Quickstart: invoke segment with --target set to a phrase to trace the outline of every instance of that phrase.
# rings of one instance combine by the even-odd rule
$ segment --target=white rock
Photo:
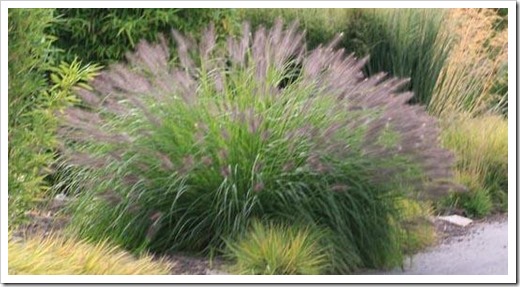
[[[58,194],[55,196],[55,200],[59,201],[63,201],[67,199],[67,196],[65,194],[61,193],[59,194]]]
[[[438,219],[441,220],[448,222],[452,224],[464,227],[472,223],[472,220],[468,218],[457,215],[451,215],[449,216],[439,216]]]

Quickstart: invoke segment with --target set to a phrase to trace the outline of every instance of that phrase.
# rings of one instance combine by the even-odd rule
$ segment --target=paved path
[[[508,259],[508,228],[507,221],[497,222],[477,223],[475,226],[469,227],[469,232],[465,235],[453,238],[451,241],[429,249],[422,253],[414,255],[411,260],[407,260],[404,271],[400,269],[386,273],[386,274],[405,275],[418,274],[441,275],[471,275],[475,274],[484,275],[507,275]]]

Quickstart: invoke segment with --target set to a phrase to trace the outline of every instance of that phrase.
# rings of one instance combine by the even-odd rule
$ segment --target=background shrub
[[[52,9],[8,9],[8,84],[8,139],[9,143],[8,152],[8,183],[9,205],[9,226],[17,225],[24,220],[24,213],[42,198],[42,193],[47,187],[44,180],[49,171],[49,166],[53,158],[47,151],[55,145],[55,140],[52,134],[53,127],[57,124],[51,115],[55,110],[63,106],[65,99],[55,94],[45,94],[47,87],[45,73],[51,63],[50,55],[53,38],[43,31],[54,21]]]
[[[323,232],[306,228],[300,228],[293,226],[289,226],[269,224],[266,226],[259,222],[253,222],[250,230],[242,238],[229,240],[226,245],[227,249],[226,256],[235,263],[229,270],[234,274],[267,275],[317,275],[326,270],[330,255],[327,248],[319,245],[323,243]]]
[[[150,256],[144,256],[136,258],[124,251],[105,242],[90,244],[74,238],[69,238],[55,235],[35,236],[23,241],[15,240],[9,234],[8,249],[8,274],[13,275],[165,275],[169,274],[172,266],[163,260],[155,260]]]
[[[74,99],[72,88],[78,84],[87,87],[84,82],[92,79],[99,67],[88,65],[83,66],[77,60],[70,64],[64,63],[55,66],[54,56],[58,53],[51,47],[55,38],[44,31],[54,23],[53,9],[9,9],[8,16],[9,31],[8,64],[8,102],[9,106],[8,123],[9,135],[8,162],[9,222],[10,226],[15,226],[25,220],[24,213],[34,207],[36,203],[43,201],[45,193],[49,186],[45,179],[52,173],[51,165],[54,161],[53,151],[56,147],[57,143],[55,135],[58,123],[55,113],[69,105]]]
[[[95,92],[83,90],[78,93],[90,109],[67,109],[60,132],[64,143],[64,165],[71,167],[71,180],[83,189],[74,211],[72,227],[87,238],[98,239],[107,237],[131,249],[205,251],[224,248],[223,238],[244,233],[253,219],[273,220],[289,224],[299,222],[305,226],[317,226],[326,230],[334,255],[329,272],[346,273],[361,267],[393,266],[400,263],[401,253],[394,224],[389,224],[390,218],[398,218],[393,191],[404,187],[423,191],[423,196],[435,196],[448,190],[452,155],[436,146],[438,131],[433,120],[421,107],[406,105],[412,94],[394,95],[404,82],[379,75],[364,81],[361,71],[364,62],[345,57],[328,45],[302,55],[302,35],[293,27],[285,31],[279,23],[269,30],[259,29],[250,36],[248,25],[244,25],[242,38],[229,38],[226,48],[217,48],[213,27],[208,28],[197,47],[175,32],[179,61],[170,66],[167,40],[160,39],[160,46],[140,42],[136,54],[129,55],[129,65],[115,65],[92,82]],[[301,73],[292,81],[279,85],[287,76],[287,67],[294,64],[301,66]],[[191,51],[200,52],[191,58]]]
[[[488,115],[476,118],[464,117],[449,120],[444,126],[442,137],[444,146],[454,150],[457,156],[456,178],[470,189],[470,193],[461,197],[455,195],[451,203],[463,208],[471,215],[479,217],[486,215],[494,209],[503,211],[507,210],[508,172],[508,129],[507,120],[495,115]]]
[[[74,8],[56,9],[55,14],[60,20],[53,25],[51,31],[57,37],[56,46],[64,51],[63,59],[70,62],[77,57],[86,62],[106,64],[123,60],[125,53],[134,49],[137,42],[143,38],[155,42],[159,33],[169,33],[172,28],[187,33],[197,33],[210,22],[214,22],[218,33],[227,34],[235,29],[236,23],[233,9],[182,9],[130,8],[118,9],[108,8],[104,9],[94,8],[80,9]]]
[[[358,9],[340,9],[336,8],[330,9],[278,9],[238,9],[237,16],[241,20],[250,22],[253,27],[262,25],[269,28],[273,26],[277,19],[281,18],[288,23],[297,21],[301,29],[305,31],[305,43],[309,49],[313,49],[319,46],[330,42],[339,34],[347,32],[352,15]],[[338,46],[343,46],[346,41],[350,40],[343,36]]]

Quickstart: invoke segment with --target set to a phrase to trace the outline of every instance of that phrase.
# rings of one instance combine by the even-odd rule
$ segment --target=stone
[[[64,201],[68,198],[67,197],[65,194],[61,193],[59,195],[58,193],[55,197],[55,200],[58,201]]]
[[[458,215],[452,215],[448,216],[439,216],[438,219],[444,221],[448,222],[455,225],[465,227],[473,222],[472,221],[472,220],[468,218]]]

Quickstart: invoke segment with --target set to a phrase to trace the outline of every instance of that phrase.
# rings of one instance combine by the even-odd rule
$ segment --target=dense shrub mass
[[[63,142],[63,166],[70,170],[66,178],[70,191],[81,190],[73,216],[73,226],[82,235],[91,238],[109,237],[126,247],[134,249],[206,251],[224,247],[222,239],[242,235],[253,219],[322,228],[328,234],[322,241],[334,251],[329,272],[349,273],[359,267],[381,267],[400,263],[401,254],[393,222],[399,219],[397,205],[392,202],[397,193],[420,191],[422,196],[433,197],[445,193],[450,187],[452,154],[437,145],[438,130],[435,121],[420,107],[405,104],[413,94],[397,92],[407,81],[386,78],[383,73],[365,80],[361,71],[365,63],[334,49],[332,44],[307,52],[302,45],[303,35],[293,26],[285,30],[279,21],[271,30],[259,29],[251,34],[247,24],[243,26],[242,38],[228,38],[226,47],[216,45],[214,26],[207,28],[198,44],[173,31],[178,53],[178,61],[170,61],[167,41],[161,36],[156,46],[141,40],[135,53],[127,55],[129,64],[115,64],[92,82],[93,92],[84,89],[77,92],[87,107],[67,109],[60,132]]]
[[[44,178],[52,158],[47,152],[55,143],[51,132],[56,123],[52,116],[52,110],[62,106],[62,99],[54,96],[46,97],[44,93],[47,87],[44,73],[48,66],[49,56],[52,40],[44,31],[53,21],[52,10],[48,9],[9,9],[8,16],[8,126],[8,179],[9,201],[9,225],[18,224],[23,219],[23,215],[36,200],[41,199],[42,192],[45,188]]]
[[[8,125],[9,131],[9,170],[8,174],[9,206],[9,220],[11,226],[15,226],[24,220],[24,213],[35,206],[39,202],[44,200],[49,184],[47,180],[52,173],[52,165],[54,161],[54,150],[57,144],[55,136],[59,120],[54,116],[56,112],[61,110],[73,103],[75,98],[71,91],[74,86],[78,85],[88,88],[85,82],[91,79],[101,67],[94,65],[82,65],[80,61],[75,60],[70,63],[55,63],[55,57],[58,52],[52,47],[53,37],[45,33],[46,29],[54,23],[53,9],[9,9],[9,56],[8,73],[9,85],[8,89],[9,105]]]
[[[169,32],[173,28],[180,31],[193,33],[198,32],[210,22],[214,22],[220,35],[232,32],[237,24],[235,20],[233,9],[161,9],[157,8],[149,9],[136,8],[126,9],[110,9],[88,8],[84,9],[70,8],[60,8],[55,11],[56,16],[61,20],[51,27],[52,34],[57,36],[56,46],[65,52],[61,57],[65,60],[70,62],[76,57],[80,57],[83,61],[104,64],[111,63],[123,60],[125,53],[134,49],[139,40],[144,38],[150,41],[156,41],[159,32]]]

